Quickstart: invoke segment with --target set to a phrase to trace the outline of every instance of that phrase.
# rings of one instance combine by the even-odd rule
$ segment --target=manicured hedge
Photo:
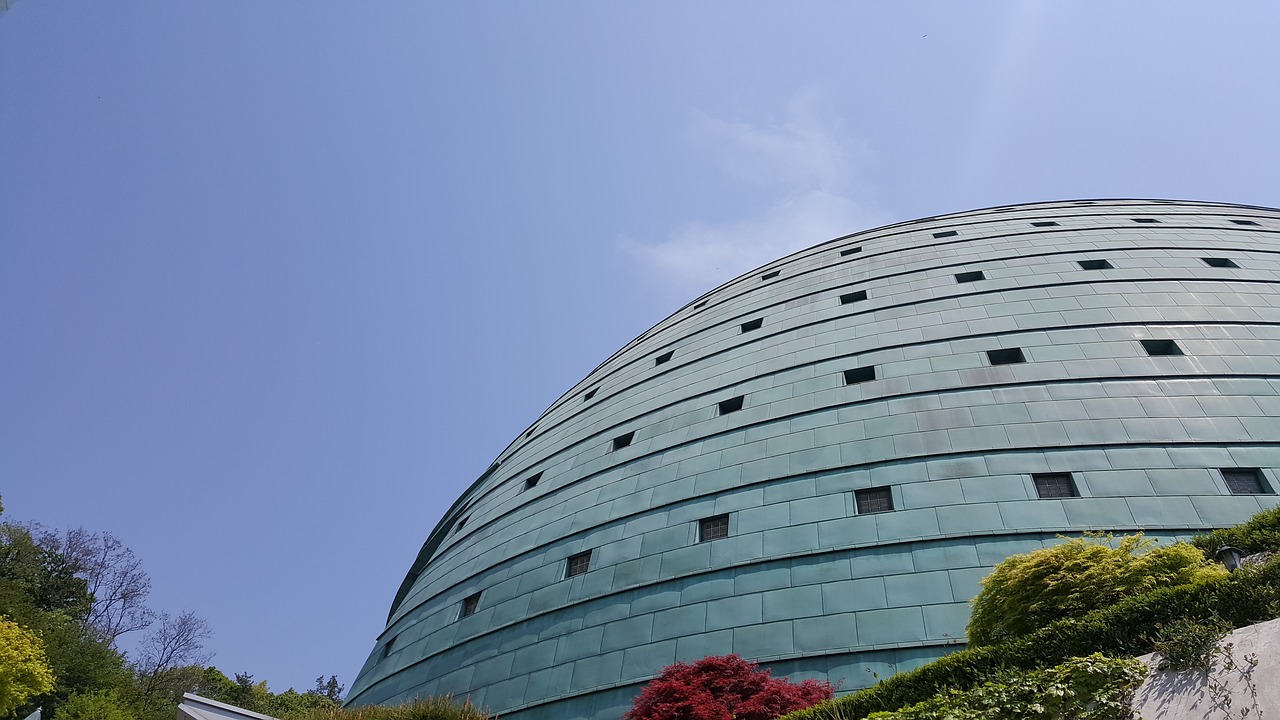
[[[1028,670],[1052,666],[1071,658],[1099,652],[1109,655],[1132,656],[1152,652],[1156,627],[1181,619],[1206,620],[1217,617],[1238,628],[1280,616],[1280,562],[1274,561],[1263,565],[1244,568],[1226,577],[1215,578],[1190,585],[1170,587],[1135,596],[1078,618],[1059,621],[1031,634],[996,645],[959,651],[917,669],[893,675],[872,687],[783,717],[787,720],[857,720],[877,711],[894,710],[918,703],[951,689],[968,689],[1010,670]]]

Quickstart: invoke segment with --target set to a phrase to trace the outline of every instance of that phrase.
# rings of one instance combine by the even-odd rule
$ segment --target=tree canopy
[[[1225,569],[1208,561],[1200,550],[1184,542],[1157,547],[1155,542],[1139,534],[1121,537],[1113,548],[1111,535],[1090,534],[1030,553],[1012,556],[999,563],[982,582],[982,589],[973,601],[973,611],[967,629],[968,641],[973,646],[990,645],[1014,637],[1027,634],[1060,619],[1079,616],[1123,598],[1160,587],[1188,584],[1200,579],[1225,574]]]
[[[0,618],[0,716],[7,716],[23,705],[29,698],[49,692],[54,687],[54,675],[46,660],[42,640],[33,632],[23,628],[11,621]]]

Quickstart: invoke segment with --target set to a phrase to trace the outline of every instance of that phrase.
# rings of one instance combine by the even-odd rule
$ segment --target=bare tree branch
[[[148,695],[162,686],[161,679],[167,673],[182,666],[206,664],[213,655],[204,651],[203,642],[213,635],[207,622],[190,611],[185,611],[176,617],[160,612],[150,630],[138,646],[138,657],[135,668],[143,682],[143,693]]]

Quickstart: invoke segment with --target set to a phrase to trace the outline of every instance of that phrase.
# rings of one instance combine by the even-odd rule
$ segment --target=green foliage
[[[1087,657],[1073,658],[1057,666],[1028,673],[1009,674],[965,691],[951,690],[914,705],[895,711],[873,713],[867,720],[1002,720],[1009,718],[1053,720],[1068,718],[1075,720],[1121,720],[1131,717],[1130,700],[1146,674],[1146,667],[1133,658],[1110,658],[1096,653]]]
[[[206,698],[234,705],[252,711],[287,720],[319,710],[335,709],[340,706],[340,697],[344,688],[333,675],[326,683],[323,677],[317,678],[317,688],[300,693],[291,688],[281,693],[272,693],[265,681],[253,682],[253,674],[237,673],[234,680],[230,679],[215,667],[201,669],[199,679],[190,687],[191,691]]]
[[[137,720],[134,708],[122,699],[116,690],[105,690],[88,693],[73,693],[58,707],[57,720]]]
[[[461,704],[456,703],[451,696],[443,696],[424,699],[416,699],[404,704],[392,706],[382,706],[370,705],[346,709],[340,708],[318,709],[294,717],[293,720],[492,720],[495,716],[473,705],[469,698]]]
[[[922,701],[951,688],[968,689],[1013,669],[1030,670],[1060,663],[1071,657],[1100,652],[1110,655],[1135,656],[1155,651],[1155,641],[1148,629],[1183,619],[1206,622],[1216,618],[1235,628],[1280,617],[1280,562],[1274,561],[1264,565],[1247,567],[1228,575],[1209,575],[1191,584],[1161,588],[1129,598],[1079,617],[1062,620],[1029,634],[996,645],[971,648],[953,653],[922,667],[894,675],[872,687],[785,717],[789,720],[809,719],[862,718],[873,712],[899,709]]]
[[[1225,575],[1225,569],[1208,561],[1200,551],[1184,542],[1160,547],[1140,534],[1122,537],[1114,548],[1111,535],[1088,535],[1030,553],[1012,556],[999,563],[982,582],[983,588],[973,602],[973,612],[966,632],[971,646],[989,645],[1032,632],[1064,618],[1077,617],[1125,598],[1161,587],[1184,585],[1209,577]]]
[[[1257,513],[1244,523],[1230,528],[1220,529],[1204,535],[1198,535],[1192,539],[1192,544],[1203,551],[1210,559],[1222,546],[1233,546],[1248,554],[1266,551],[1280,551],[1280,506]]]
[[[0,716],[7,716],[26,703],[30,698],[44,694],[53,689],[55,677],[46,660],[43,644],[39,636],[11,621],[0,618]]]
[[[1179,671],[1193,669],[1208,670],[1211,666],[1218,644],[1231,629],[1227,623],[1215,618],[1204,621],[1179,618],[1170,623],[1157,626],[1154,649],[1160,658],[1156,669]]]

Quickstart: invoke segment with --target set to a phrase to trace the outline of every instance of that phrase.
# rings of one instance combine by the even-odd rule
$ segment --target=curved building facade
[[[847,691],[953,651],[963,641],[969,601],[994,562],[1083,530],[1135,531],[1168,538],[1235,523],[1276,502],[1280,470],[1280,210],[1195,202],[1099,200],[1020,205],[928,218],[841,237],[766,265],[698,298],[618,351],[538,418],[456,502],[427,540],[394,599],[388,623],[349,694],[348,704],[390,703],[432,694],[467,695],[506,718],[619,718],[641,686],[669,663],[734,652],[794,678],[827,678]]]

